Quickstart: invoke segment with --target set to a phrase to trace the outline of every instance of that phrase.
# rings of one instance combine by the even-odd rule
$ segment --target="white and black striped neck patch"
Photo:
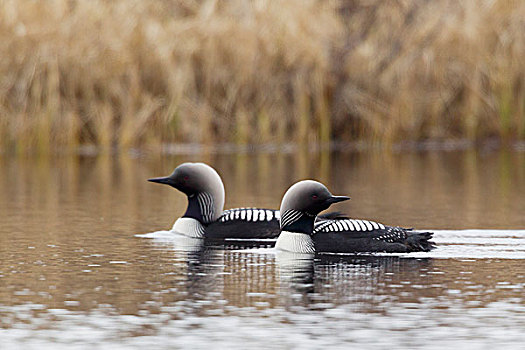
[[[297,221],[302,217],[306,214],[305,213],[297,210],[291,209],[287,209],[289,210],[285,210],[281,217],[280,222],[280,228],[282,229],[289,225],[290,225]]]
[[[236,221],[257,222],[261,222],[275,220],[279,220],[279,211],[267,209],[251,208],[236,208],[224,211],[218,221],[223,222]]]
[[[201,192],[197,194],[197,199],[201,213],[204,223],[209,223],[213,221],[214,215],[214,202],[213,197],[210,193],[206,192]]]
[[[345,219],[343,220],[335,220],[319,221],[315,223],[314,234],[321,232],[325,233],[336,232],[368,231],[372,231],[376,230],[385,229],[385,225],[371,221],[365,220]]]

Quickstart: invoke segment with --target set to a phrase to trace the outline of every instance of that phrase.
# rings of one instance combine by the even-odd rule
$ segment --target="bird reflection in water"
[[[421,282],[425,273],[432,269],[432,259],[403,258],[396,256],[358,255],[297,254],[260,247],[260,242],[215,242],[207,240],[196,240],[185,237],[171,242],[176,264],[172,283],[187,291],[186,299],[212,304],[205,307],[199,307],[198,313],[210,309],[215,301],[237,307],[247,307],[268,308],[279,307],[292,308],[297,306],[309,309],[325,309],[349,303],[352,310],[367,312],[383,312],[388,307],[386,301],[396,299],[405,302],[418,302],[416,290],[411,285]]]
[[[380,306],[383,301],[393,296],[392,289],[405,288],[411,288],[409,281],[417,281],[421,273],[429,269],[432,263],[432,259],[413,259],[394,256],[354,255],[338,255],[320,254],[312,255],[298,254],[294,256],[276,254],[279,275],[281,295],[286,306],[301,306],[314,309],[320,309],[329,308],[337,305],[353,303],[357,309],[362,311],[371,310],[381,310]],[[409,299],[413,296],[413,289],[404,294]],[[394,294],[399,297],[398,289]],[[417,300],[407,300],[416,302]]]

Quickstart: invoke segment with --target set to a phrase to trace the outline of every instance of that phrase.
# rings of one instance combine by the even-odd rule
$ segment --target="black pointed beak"
[[[326,201],[330,204],[336,203],[348,200],[350,200],[350,197],[344,196],[332,196]]]
[[[171,178],[169,177],[159,177],[155,178],[151,178],[146,181],[157,183],[169,185],[173,185],[173,182]]]

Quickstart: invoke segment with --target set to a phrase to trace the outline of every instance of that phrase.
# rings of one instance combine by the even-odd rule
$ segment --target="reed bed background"
[[[316,142],[368,140],[387,144],[401,140],[462,138],[476,141],[490,137],[525,140],[525,2],[521,0],[386,0],[234,0],[226,1],[166,0],[162,1],[136,0],[0,0],[0,151],[20,153],[42,153],[77,149],[79,145],[92,144],[103,148],[158,147],[167,143],[222,143],[257,144],[293,142]]]

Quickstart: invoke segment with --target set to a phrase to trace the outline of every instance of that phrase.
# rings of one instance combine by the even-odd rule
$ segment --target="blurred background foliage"
[[[165,0],[161,1],[139,0],[0,0],[0,150],[11,153],[48,153],[78,149],[79,145],[95,145],[101,148],[159,147],[169,143],[199,143],[212,145],[220,143],[256,144],[352,142],[358,140],[389,145],[400,140],[455,139],[478,141],[491,137],[525,140],[525,2],[521,0],[338,0],[235,0],[227,1]]]

